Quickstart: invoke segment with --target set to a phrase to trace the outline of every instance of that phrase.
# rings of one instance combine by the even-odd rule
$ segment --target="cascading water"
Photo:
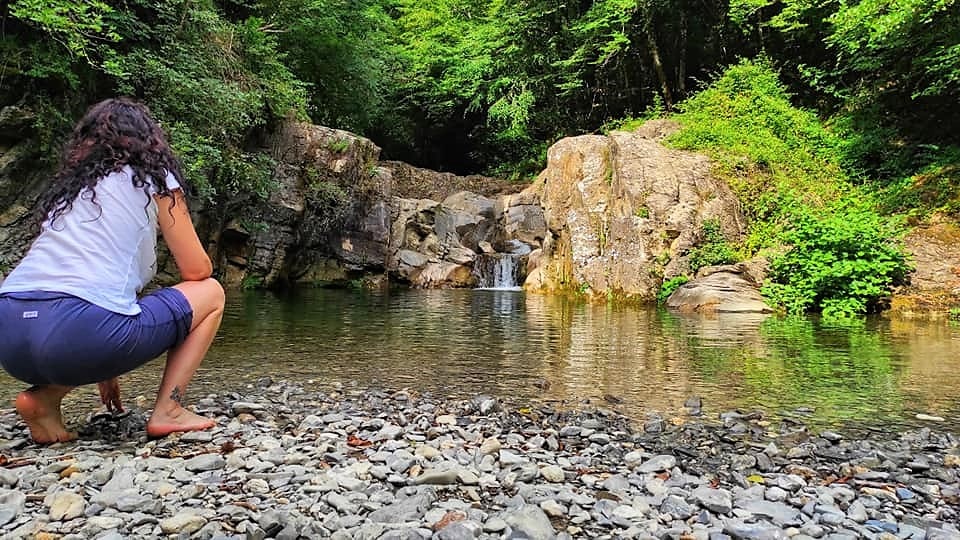
[[[478,277],[479,288],[488,289],[519,290],[521,262],[522,256],[508,253],[494,253],[479,256],[476,263],[475,270]]]
[[[521,284],[525,278],[525,257],[531,252],[531,248],[526,244],[520,241],[511,239],[501,244],[503,251],[494,253],[487,253],[479,255],[475,261],[474,272],[478,279],[478,288],[482,289],[505,290],[522,290]]]

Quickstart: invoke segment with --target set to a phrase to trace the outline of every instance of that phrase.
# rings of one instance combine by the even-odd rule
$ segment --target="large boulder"
[[[758,289],[760,282],[751,270],[750,265],[742,264],[705,267],[699,270],[695,279],[680,286],[666,301],[666,307],[685,312],[708,313],[769,313],[773,311],[765,302]]]
[[[267,137],[264,150],[278,163],[273,177],[276,187],[265,201],[249,203],[234,209],[212,208],[205,214],[205,222],[216,221],[216,216],[226,214],[230,217],[219,224],[207,224],[211,240],[209,248],[226,286],[242,285],[273,286],[310,279],[349,279],[351,271],[364,272],[371,266],[383,269],[387,251],[388,213],[381,203],[390,197],[390,185],[376,167],[380,149],[369,140],[344,131],[298,122],[286,122]]]
[[[494,200],[469,192],[458,192],[439,202],[428,199],[393,199],[394,212],[390,237],[391,254],[387,263],[388,272],[394,280],[425,288],[472,287],[487,281],[483,273],[491,271],[480,253],[498,253],[502,256],[517,258],[517,268],[523,267],[523,261],[533,248],[521,241],[510,237],[503,229],[505,207],[499,199]],[[542,228],[538,236],[543,237],[546,231]]]
[[[688,253],[699,241],[703,222],[715,219],[727,240],[738,241],[743,233],[743,223],[736,198],[726,183],[712,176],[710,160],[702,155],[666,148],[658,140],[676,126],[659,120],[634,133],[614,132],[606,136],[592,135],[563,139],[549,149],[547,166],[523,196],[536,196],[541,202],[548,231],[539,265],[531,270],[525,282],[525,289],[542,292],[573,290],[597,296],[652,300],[664,279],[689,273]]]

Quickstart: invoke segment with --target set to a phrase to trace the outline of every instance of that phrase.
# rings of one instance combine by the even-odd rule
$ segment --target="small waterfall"
[[[507,253],[493,253],[481,255],[476,259],[475,272],[478,278],[479,288],[488,289],[520,290],[522,263],[522,255]]]

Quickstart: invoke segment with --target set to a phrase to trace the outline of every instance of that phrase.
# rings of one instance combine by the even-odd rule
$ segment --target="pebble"
[[[137,423],[147,411],[133,411],[124,417],[91,416],[84,440],[54,448],[31,445],[11,410],[0,411],[0,446],[17,467],[0,467],[0,537],[79,538],[310,538],[406,540],[628,538],[678,538],[686,540],[901,538],[960,539],[956,525],[960,511],[960,439],[928,428],[866,439],[831,431],[809,432],[791,420],[789,436],[776,434],[775,423],[758,413],[722,412],[719,422],[689,415],[677,426],[655,413],[636,421],[605,409],[560,410],[546,404],[519,404],[486,396],[460,400],[422,395],[409,389],[397,391],[338,389],[330,393],[308,391],[289,383],[264,379],[245,393],[203,397],[198,408],[218,421],[215,429],[148,441]],[[699,410],[703,402],[691,397],[686,408]]]

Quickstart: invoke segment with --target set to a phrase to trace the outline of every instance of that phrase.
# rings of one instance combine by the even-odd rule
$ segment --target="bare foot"
[[[148,436],[152,438],[157,438],[165,436],[175,432],[196,431],[208,429],[216,425],[214,420],[198,415],[182,407],[178,406],[171,410],[164,412],[155,409],[155,410],[147,424],[146,429]]]
[[[34,441],[40,444],[48,444],[68,441],[76,439],[76,433],[68,432],[63,423],[60,408],[60,401],[62,395],[52,395],[41,388],[28,390],[18,394],[15,400],[15,406],[21,417],[27,425]]]

